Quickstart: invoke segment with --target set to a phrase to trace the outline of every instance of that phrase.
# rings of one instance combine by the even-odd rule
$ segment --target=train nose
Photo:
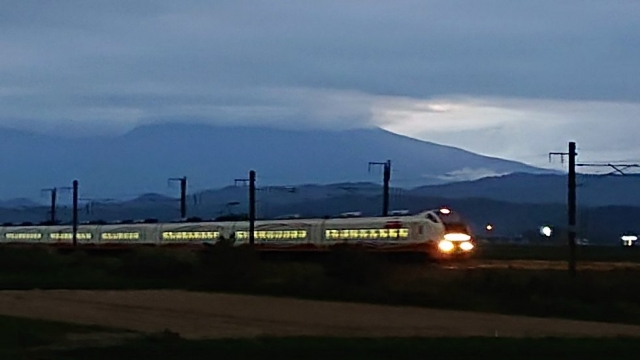
[[[438,249],[443,253],[451,253],[455,251],[459,251],[467,253],[473,250],[476,246],[470,241],[453,241],[445,239],[438,242]]]

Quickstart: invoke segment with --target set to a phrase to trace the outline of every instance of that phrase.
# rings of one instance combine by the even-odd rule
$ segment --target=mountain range
[[[416,211],[443,206],[450,206],[462,213],[477,233],[482,233],[487,222],[494,225],[496,235],[515,236],[533,232],[544,223],[562,228],[566,222],[567,174],[532,167],[518,162],[482,156],[460,149],[417,140],[378,129],[366,129],[342,131],[288,130],[251,127],[225,127],[190,124],[160,124],[140,127],[121,136],[63,137],[10,130],[0,132],[0,159],[3,165],[0,210],[0,222],[41,222],[49,217],[48,199],[40,189],[70,185],[73,178],[80,181],[80,221],[141,219],[176,220],[180,217],[177,187],[168,192],[167,179],[184,176],[188,178],[187,216],[208,219],[227,214],[246,213],[248,200],[246,183],[235,179],[246,179],[249,168],[257,171],[257,210],[259,218],[273,218],[294,214],[304,217],[334,216],[344,212],[360,211],[365,216],[375,216],[381,213],[382,198],[381,171],[368,173],[369,162],[392,161],[390,209]],[[617,242],[619,234],[631,231],[640,232],[637,220],[640,216],[640,176],[602,176],[578,174],[578,218],[581,235]],[[71,220],[68,189],[59,188],[57,218],[64,223]]]
[[[360,181],[379,182],[383,176],[380,168],[369,168],[369,162],[384,162],[391,159],[393,181],[403,188],[468,180],[517,172],[545,174],[554,172],[513,161],[479,155],[457,148],[435,144],[395,134],[378,128],[346,130],[288,130],[260,127],[240,127],[193,124],[166,123],[141,126],[125,134],[76,137],[65,137],[5,129],[0,132],[0,161],[3,165],[0,192],[0,199],[23,198],[45,200],[40,193],[41,189],[55,187],[69,187],[74,179],[78,179],[83,197],[120,199],[133,198],[145,193],[167,193],[169,178],[187,176],[190,189],[206,190],[234,184],[235,179],[246,178],[250,169],[256,170],[258,182],[262,184],[323,184]]]

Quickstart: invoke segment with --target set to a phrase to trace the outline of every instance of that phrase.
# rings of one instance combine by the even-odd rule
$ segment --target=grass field
[[[62,348],[87,344],[87,338],[91,339],[91,334],[100,334],[102,341],[89,341],[90,346],[102,343],[110,335],[129,335],[129,332],[93,326],[85,326],[54,322],[0,316],[0,358],[7,359],[36,358],[49,358],[49,356],[43,357],[32,357],[34,352],[49,353],[55,347]]]
[[[606,271],[581,271],[575,280],[562,270],[484,269],[446,269],[427,263],[397,264],[371,255],[351,252],[337,252],[318,262],[264,261],[249,249],[221,247],[200,253],[178,250],[142,249],[115,256],[93,256],[81,251],[61,254],[53,250],[5,248],[0,252],[0,289],[179,289],[261,294],[307,298],[421,306],[515,314],[640,324],[640,271],[625,269]],[[506,247],[493,252],[495,258],[514,253]],[[605,257],[614,257],[610,254],[601,254]]]
[[[0,357],[8,359],[142,359],[203,359],[222,358],[245,359],[294,358],[317,359],[386,359],[390,358],[417,359],[461,359],[476,358],[480,353],[483,358],[552,359],[635,359],[640,349],[640,344],[634,339],[515,339],[489,338],[425,338],[345,339],[305,337],[297,338],[259,338],[251,340],[214,340],[188,341],[170,333],[144,335],[122,332],[117,330],[7,317],[0,317]]]
[[[568,246],[539,245],[535,246],[516,245],[506,244],[479,245],[476,258],[491,260],[553,260],[564,261],[568,258],[569,252]],[[621,262],[636,262],[640,263],[640,247],[604,246],[576,246],[576,255],[579,260],[586,261]]]
[[[80,349],[54,354],[53,359],[138,359],[145,357],[167,359],[184,359],[186,355],[191,359],[231,358],[236,359],[336,359],[363,360],[399,358],[404,359],[464,359],[475,358],[481,353],[484,358],[499,359],[507,358],[524,359],[600,359],[604,358],[623,359],[636,359],[640,346],[637,341],[629,339],[605,340],[559,340],[553,339],[533,340],[481,339],[385,339],[381,340],[363,339],[349,339],[345,340],[320,338],[283,338],[275,339],[211,341],[151,340],[136,341],[126,345],[103,349]]]

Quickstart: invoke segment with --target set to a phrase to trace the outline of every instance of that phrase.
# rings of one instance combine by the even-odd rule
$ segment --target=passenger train
[[[469,228],[458,214],[447,208],[442,208],[411,215],[394,214],[384,217],[350,217],[319,219],[256,220],[254,224],[254,247],[261,251],[295,252],[300,251],[326,251],[337,245],[360,248],[368,251],[422,253],[439,257],[463,257],[473,253],[476,245]],[[249,244],[249,221],[206,221],[201,222],[111,224],[97,225],[79,224],[76,234],[77,247],[112,248],[138,246],[189,246],[202,247],[214,244],[222,239],[233,241],[234,245]],[[0,244],[38,244],[64,247],[73,246],[73,229],[71,225],[35,226],[0,226]]]

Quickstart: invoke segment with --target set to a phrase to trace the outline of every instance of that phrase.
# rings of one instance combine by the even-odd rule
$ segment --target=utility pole
[[[391,173],[391,160],[387,160],[386,162],[369,162],[368,172],[370,172],[372,166],[379,165],[383,165],[383,205],[382,216],[387,216],[389,207],[389,185]]]
[[[78,218],[78,180],[74,180],[73,183],[73,235],[72,233],[73,244],[74,248],[77,244],[77,240]]]
[[[576,155],[577,157],[576,148],[576,142],[569,142],[569,149],[568,153],[560,152],[555,152],[549,153],[549,157],[556,155],[561,156],[561,162],[564,162],[564,156],[569,156],[568,183],[568,193],[567,197],[568,207],[568,235],[569,255],[568,264],[570,275],[575,278],[576,274],[576,258],[575,249],[576,245],[575,241],[576,237]]]
[[[576,189],[576,142],[569,142],[569,162],[568,185],[568,239],[570,250],[569,270],[572,277],[575,277],[576,273],[576,229],[576,212],[577,208]]]
[[[253,247],[255,239],[254,233],[255,227],[255,210],[256,206],[255,193],[255,186],[256,174],[254,170],[249,171],[249,244]]]
[[[57,192],[57,188],[53,188],[49,189],[43,189],[43,191],[45,191],[50,192],[51,196],[50,207],[50,221],[52,225],[55,225],[56,221],[56,208]]]
[[[237,186],[238,183],[249,183],[249,244],[253,247],[255,240],[255,221],[256,213],[255,215],[256,204],[256,200],[255,196],[256,190],[255,184],[256,178],[256,173],[253,169],[249,173],[249,179],[235,179],[233,183]]]
[[[610,167],[614,170],[609,174],[618,173],[625,175],[624,170],[631,168],[640,168],[640,164],[619,164],[607,163],[601,164],[589,163],[577,164],[576,159],[577,155],[575,142],[569,142],[569,153],[559,152],[555,152],[549,153],[549,158],[554,155],[559,155],[561,158],[561,162],[564,162],[564,156],[569,156],[568,183],[568,232],[569,256],[569,270],[572,277],[576,275],[576,214],[577,210],[576,182],[576,167]]]
[[[171,178],[170,177],[169,182],[174,181],[178,181],[180,182],[181,190],[181,197],[180,204],[181,218],[184,219],[186,218],[186,205],[187,183],[187,177],[185,176],[181,178]]]

